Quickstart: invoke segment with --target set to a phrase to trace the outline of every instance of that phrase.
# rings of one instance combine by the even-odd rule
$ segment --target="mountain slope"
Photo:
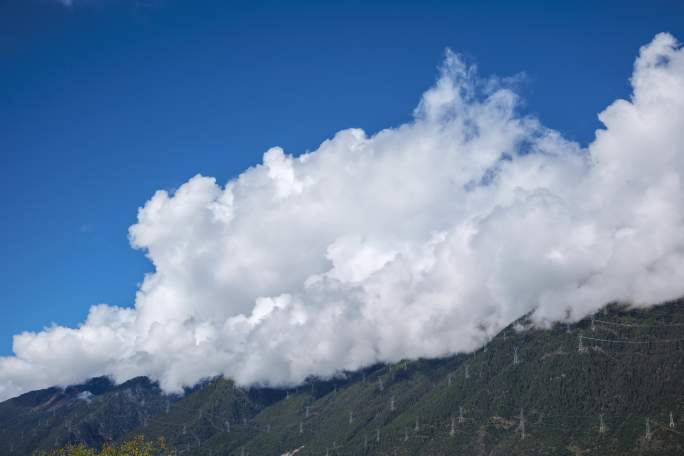
[[[105,386],[86,404],[64,405],[51,427],[44,425],[55,389],[31,393],[0,405],[0,426],[17,419],[12,431],[0,433],[0,452],[7,454],[8,444],[19,429],[35,429],[35,438],[20,446],[24,449],[49,446],[55,432],[67,423],[80,431],[67,434],[71,440],[80,439],[96,445],[105,441],[105,429],[114,440],[139,434],[164,438],[182,454],[278,455],[299,449],[297,455],[445,455],[457,454],[480,455],[667,455],[684,454],[684,301],[680,301],[645,310],[627,310],[613,305],[594,317],[570,326],[559,325],[546,330],[525,328],[524,319],[509,327],[476,353],[435,360],[420,360],[373,367],[329,381],[312,381],[294,390],[239,389],[226,379],[215,379],[195,388],[181,399],[168,401],[154,385],[139,378],[138,400],[128,400],[132,385]],[[71,398],[82,393],[80,388],[66,395]]]
[[[30,454],[33,450],[57,447],[70,443],[82,442],[90,446],[97,447],[108,441],[115,441],[120,439],[129,431],[138,427],[151,417],[158,415],[175,398],[165,396],[157,385],[142,377],[130,380],[118,386],[105,378],[95,378],[84,384],[63,389],[59,388],[50,388],[28,393],[0,404],[0,454]]]

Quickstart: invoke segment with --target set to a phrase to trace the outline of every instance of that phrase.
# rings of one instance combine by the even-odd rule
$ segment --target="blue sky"
[[[621,2],[575,2],[562,6],[553,2],[313,2],[276,2],[75,0],[70,7],[52,0],[5,0],[0,3],[0,147],[2,226],[0,249],[0,300],[4,314],[0,322],[0,355],[11,353],[11,336],[24,330],[37,330],[53,322],[73,326],[82,321],[91,303],[131,306],[137,285],[151,266],[142,254],[128,246],[127,229],[135,220],[137,209],[158,189],[172,189],[198,173],[216,176],[221,183],[259,161],[267,148],[278,144],[291,154],[310,150],[341,128],[359,127],[371,132],[409,120],[420,94],[433,83],[446,46],[477,63],[482,74],[508,76],[523,72],[527,75],[520,88],[527,112],[537,115],[543,123],[586,145],[599,125],[596,114],[614,99],[630,95],[628,79],[638,48],[664,30],[684,40],[684,5],[677,1]]]

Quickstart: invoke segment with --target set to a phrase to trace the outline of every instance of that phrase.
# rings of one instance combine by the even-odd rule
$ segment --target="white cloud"
[[[55,327],[14,337],[15,356],[0,359],[0,399],[37,387],[75,382],[94,375],[109,374],[118,380],[147,374],[171,391],[221,373],[246,384],[292,385],[311,375],[324,376],[378,362],[472,350],[511,321],[532,309],[537,323],[581,318],[613,299],[648,305],[684,295],[684,52],[669,34],[661,34],[641,50],[634,67],[632,100],[617,100],[599,115],[605,126],[586,150],[516,111],[517,95],[497,79],[483,80],[454,54],[448,53],[437,83],[423,95],[412,122],[371,136],[358,129],[342,130],[313,152],[294,157],[275,147],[264,154],[264,161],[222,187],[209,177],[195,176],[172,194],[159,190],[138,213],[138,222],[130,228],[131,245],[146,252],[156,269],[139,288],[134,310],[95,305],[79,329]]]

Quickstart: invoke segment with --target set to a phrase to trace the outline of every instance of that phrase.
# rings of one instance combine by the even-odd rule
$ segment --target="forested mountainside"
[[[378,365],[328,381],[312,380],[297,388],[286,390],[235,387],[230,380],[219,378],[200,384],[181,397],[164,395],[157,385],[142,377],[117,386],[105,379],[94,379],[85,384],[64,389],[54,388],[32,392],[0,404],[0,454],[30,454],[33,450],[80,442],[97,447],[108,441],[119,441],[141,434],[153,439],[163,437],[178,454],[195,455],[420,455],[684,455],[684,300],[642,310],[613,306],[574,325],[559,325],[547,330],[526,327],[524,318],[507,328],[477,352],[433,360],[403,361],[388,365]]]

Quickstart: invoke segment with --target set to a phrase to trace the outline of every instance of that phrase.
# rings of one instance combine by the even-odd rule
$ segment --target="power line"
[[[599,323],[606,325],[628,327],[642,327],[647,328],[670,327],[684,327],[684,323],[668,323],[648,325],[644,324],[621,323],[619,322],[611,322],[603,320],[595,319],[594,322]]]
[[[643,340],[617,339],[607,339],[597,338],[586,336],[579,335],[581,341],[583,337],[586,340],[590,340],[597,341],[614,343],[637,344],[662,344],[678,342],[684,342],[684,338],[674,339],[661,339]]]

